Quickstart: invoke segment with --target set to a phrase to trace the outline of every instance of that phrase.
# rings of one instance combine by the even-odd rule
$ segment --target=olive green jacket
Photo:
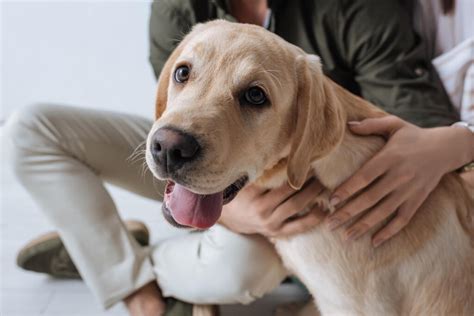
[[[401,1],[391,0],[275,0],[269,2],[272,13],[269,30],[279,35],[287,41],[300,47],[308,53],[319,55],[322,59],[325,74],[345,88],[379,106],[388,112],[424,127],[447,125],[459,120],[439,79],[425,52],[423,44],[413,30],[410,10]],[[229,13],[228,0],[154,0],[150,22],[150,60],[157,78],[168,57],[185,34],[197,23],[215,19],[236,20]]]

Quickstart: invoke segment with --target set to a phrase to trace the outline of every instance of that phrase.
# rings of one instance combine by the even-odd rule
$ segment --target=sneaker
[[[54,277],[61,278],[81,278],[79,273],[62,242],[57,232],[49,232],[31,241],[21,249],[17,256],[17,265],[24,270],[48,274]],[[147,246],[149,242],[149,232],[144,223],[130,220],[125,222],[127,229],[141,246]]]

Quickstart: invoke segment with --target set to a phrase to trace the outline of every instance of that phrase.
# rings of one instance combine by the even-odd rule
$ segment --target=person
[[[77,269],[84,280],[106,308],[124,299],[131,315],[156,315],[162,313],[166,307],[162,298],[171,296],[187,302],[219,304],[226,303],[247,303],[276,287],[288,275],[273,248],[263,236],[278,236],[303,232],[319,223],[313,218],[294,221],[287,219],[297,210],[304,209],[308,196],[320,189],[316,180],[297,193],[285,186],[265,193],[252,186],[245,187],[234,200],[224,208],[220,224],[209,230],[166,240],[149,249],[139,247],[125,227],[108,192],[104,189],[103,180],[158,201],[164,184],[154,182],[150,174],[140,177],[139,166],[128,162],[127,157],[144,141],[152,120],[130,115],[45,104],[27,107],[14,114],[7,123],[7,138],[12,165],[19,179],[58,230],[68,255],[56,256],[53,250],[45,260],[38,251],[28,260],[39,262],[43,270],[55,274],[48,262],[62,260],[64,266]],[[423,127],[449,125],[459,120],[426,53],[424,45],[413,31],[408,4],[397,1],[359,0],[334,2],[329,0],[297,1],[234,0],[224,1],[159,0],[152,4],[150,24],[150,60],[157,77],[179,38],[195,24],[216,18],[261,25],[308,52],[319,55],[323,60],[325,74],[349,90],[369,100],[393,114]]]

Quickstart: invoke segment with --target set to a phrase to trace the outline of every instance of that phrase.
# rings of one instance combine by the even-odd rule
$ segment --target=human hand
[[[323,220],[324,214],[317,206],[309,205],[322,190],[322,186],[316,179],[310,179],[303,187],[300,191],[296,191],[285,184],[278,188],[271,190],[264,190],[252,184],[245,187],[239,193],[230,203],[224,206],[220,222],[234,232],[246,234],[253,234],[257,233],[270,237],[278,237],[291,235],[304,232],[312,228]],[[300,217],[291,218],[308,207],[312,209],[306,214]]]
[[[466,128],[446,127],[423,129],[402,120],[394,115],[381,118],[369,119],[349,124],[351,131],[360,135],[366,135],[375,134],[383,136],[388,140],[387,144],[371,159],[363,165],[360,169],[333,192],[331,199],[331,204],[336,205],[348,199],[358,192],[363,191],[356,197],[327,218],[327,223],[331,229],[335,229],[366,210],[371,209],[367,214],[346,229],[345,236],[347,240],[355,240],[363,235],[376,225],[387,219],[396,212],[396,216],[392,219],[372,237],[372,243],[376,247],[396,234],[407,225],[415,213],[439,182],[443,175],[460,167],[472,160],[473,136]]]
[[[157,316],[164,315],[166,311],[166,307],[165,302],[162,296],[161,291],[157,285],[156,281],[152,281],[132,293],[123,300],[129,312],[129,316]]]

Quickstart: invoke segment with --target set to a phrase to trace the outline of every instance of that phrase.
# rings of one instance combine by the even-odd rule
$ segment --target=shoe
[[[163,316],[193,316],[193,304],[187,303],[170,297],[165,299],[166,309],[166,310]]]
[[[48,274],[54,277],[61,278],[81,278],[79,273],[62,242],[57,232],[49,232],[31,241],[20,250],[17,256],[17,265],[24,270]],[[125,221],[126,228],[141,246],[147,246],[149,242],[149,231],[142,222],[129,220],[131,221]]]
[[[171,297],[165,298],[166,310],[163,316],[219,316],[219,309],[217,305],[194,305]]]

